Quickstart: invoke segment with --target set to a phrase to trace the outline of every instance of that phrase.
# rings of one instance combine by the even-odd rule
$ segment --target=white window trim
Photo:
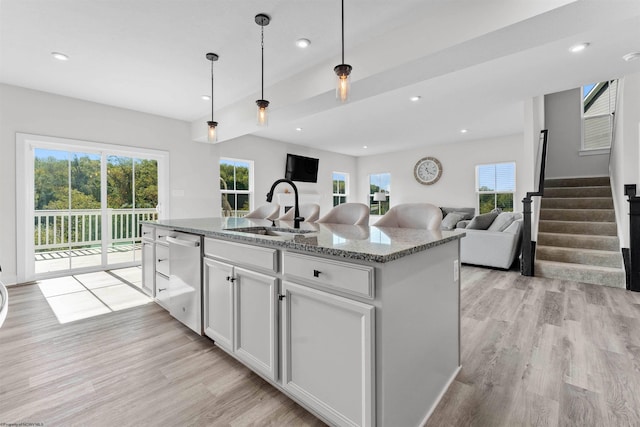
[[[337,174],[344,175],[345,179],[345,192],[344,194],[340,193],[332,193],[332,206],[333,204],[333,197],[345,197],[345,203],[348,203],[349,199],[349,180],[350,178],[349,173],[343,172],[333,171],[332,174],[331,185],[332,183],[332,192],[333,190],[333,174]]]
[[[387,197],[387,201],[391,201],[390,200],[392,189],[391,183],[392,179],[391,172],[379,172],[373,173],[368,174],[367,188],[369,192],[368,195],[368,200],[367,205],[371,211],[371,205],[373,201],[373,193],[370,192],[371,180],[372,175],[385,175],[383,174],[389,175],[389,189],[390,190],[386,191]],[[370,214],[371,216],[378,217],[383,216],[384,214],[377,213],[379,214]],[[391,209],[391,205],[389,202],[389,209]],[[380,210],[378,207],[378,213]]]
[[[513,198],[513,212],[516,212],[516,203],[517,181],[517,165],[516,161],[503,161],[499,162],[493,162],[489,163],[477,164],[475,168],[475,178],[476,208],[476,212],[480,215],[480,209],[479,196],[482,194],[512,194]],[[479,191],[479,176],[478,171],[481,166],[494,165],[499,165],[502,164],[514,164],[514,191]],[[495,207],[495,200],[494,202],[494,209]]]
[[[130,157],[140,157],[156,160],[158,167],[158,219],[167,219],[170,212],[170,203],[169,190],[170,186],[169,169],[169,152],[160,150],[93,142],[71,139],[20,133],[16,133],[16,215],[17,235],[24,238],[17,238],[17,283],[35,280],[35,265],[33,261],[34,244],[33,233],[34,193],[34,149],[43,148],[89,153]],[[73,272],[95,271],[94,267],[81,269]],[[103,186],[101,199],[106,201],[106,187]],[[103,214],[106,209],[103,206]]]
[[[255,203],[254,167],[254,161],[252,160],[236,158],[224,157],[220,157],[218,163],[218,169],[220,166],[220,161],[240,162],[249,164],[249,190],[228,190],[220,189],[221,198],[223,194],[249,194],[249,199],[250,211],[256,208]]]

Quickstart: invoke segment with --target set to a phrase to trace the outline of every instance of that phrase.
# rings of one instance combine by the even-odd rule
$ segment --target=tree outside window
[[[378,174],[373,174],[369,175],[370,192],[369,196],[370,214],[373,215],[384,215],[389,210],[390,202],[390,185],[391,173],[380,173]],[[385,200],[375,200],[381,198]]]
[[[333,207],[347,202],[348,174],[339,172],[333,172],[332,176],[333,186]]]
[[[481,165],[476,166],[476,192],[478,196],[478,212],[481,214],[489,212],[495,208],[499,208],[503,211],[508,212],[513,212],[515,189],[515,162],[504,163]]]
[[[230,159],[220,158],[220,180],[221,202],[222,216],[227,216],[237,217],[244,216],[252,210],[251,202],[253,190],[252,175],[253,162],[246,160]]]

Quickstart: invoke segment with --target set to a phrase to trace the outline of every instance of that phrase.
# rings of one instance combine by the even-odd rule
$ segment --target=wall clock
[[[436,183],[440,178],[442,174],[442,166],[439,160],[433,157],[426,157],[419,160],[416,164],[414,168],[414,175],[416,180],[420,183],[426,185],[431,185]]]

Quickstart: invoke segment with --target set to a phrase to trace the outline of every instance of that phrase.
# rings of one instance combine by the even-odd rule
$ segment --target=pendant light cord
[[[261,25],[261,99],[264,99],[264,25]]]
[[[344,64],[345,63],[344,58],[344,0],[342,0],[341,3],[341,12],[342,32],[342,64]]]
[[[214,121],[213,118],[213,61],[211,61],[211,119],[212,123]]]

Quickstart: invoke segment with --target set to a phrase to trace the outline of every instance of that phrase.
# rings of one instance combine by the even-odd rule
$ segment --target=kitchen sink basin
[[[284,228],[255,226],[257,227],[246,227],[226,229],[226,231],[230,231],[249,234],[258,237],[271,237],[286,240],[293,240],[297,235],[301,237],[309,233],[315,232],[315,230],[307,230]]]

